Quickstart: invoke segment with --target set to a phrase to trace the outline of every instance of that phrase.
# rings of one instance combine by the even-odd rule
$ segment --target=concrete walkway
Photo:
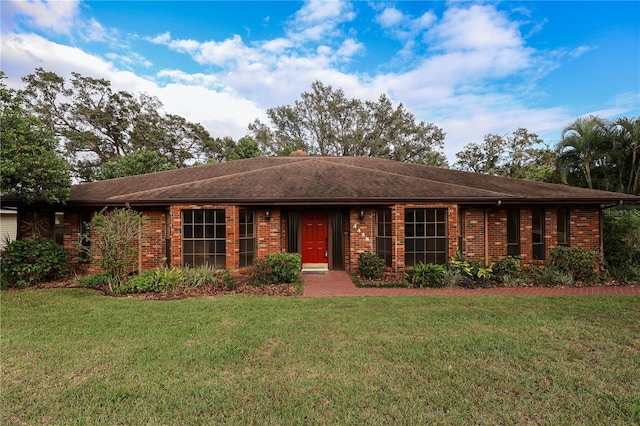
[[[551,288],[541,287],[511,288],[443,289],[419,289],[397,288],[360,288],[355,286],[346,272],[342,271],[328,271],[324,272],[302,272],[302,278],[306,281],[303,296],[312,297],[335,296],[378,296],[411,295],[433,296],[448,295],[456,296],[469,295],[514,295],[533,296],[594,295],[598,296],[619,295],[640,295],[640,286],[618,286]]]

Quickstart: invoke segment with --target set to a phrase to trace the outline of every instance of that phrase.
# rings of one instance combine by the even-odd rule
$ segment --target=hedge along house
[[[140,243],[139,267],[143,269],[153,268],[166,261],[173,266],[214,265],[218,268],[241,271],[270,252],[301,252],[303,268],[357,271],[360,252],[374,252],[384,258],[390,271],[400,272],[417,263],[446,263],[459,249],[465,257],[486,262],[517,254],[525,264],[545,263],[551,249],[560,245],[602,250],[601,208],[622,203],[640,203],[640,197],[601,191],[499,177],[366,157],[314,157],[298,152],[289,157],[263,157],[81,184],[72,187],[70,200],[63,206],[37,205],[19,207],[20,222],[27,227],[38,220],[49,220],[49,235],[71,252],[78,251],[74,244],[93,214],[105,207],[127,207],[141,212],[147,217],[147,232]],[[23,226],[19,238],[29,233]]]

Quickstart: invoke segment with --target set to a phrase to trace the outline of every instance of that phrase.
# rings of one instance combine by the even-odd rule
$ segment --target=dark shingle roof
[[[639,203],[640,198],[623,194],[506,178],[366,157],[263,157],[88,183],[73,186],[69,204],[121,205],[126,203],[137,204],[204,203],[269,204],[349,204],[407,202],[446,202],[487,204],[499,202],[504,204],[517,203],[583,203],[594,204],[622,202]]]

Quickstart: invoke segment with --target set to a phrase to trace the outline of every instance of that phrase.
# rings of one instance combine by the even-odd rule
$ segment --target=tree
[[[303,92],[293,106],[288,105],[267,109],[267,115],[270,121],[270,126],[257,120],[248,126],[250,134],[258,143],[262,152],[268,155],[287,155],[296,150],[304,150],[313,155],[332,155],[345,156],[354,155],[385,158],[401,161],[446,166],[446,158],[442,152],[444,136],[444,132],[435,125],[422,122],[416,122],[415,117],[400,104],[394,108],[391,101],[385,95],[381,95],[377,102],[346,98],[342,89],[335,90],[316,80],[311,86],[311,92]]]
[[[543,142],[537,135],[524,128],[520,128],[510,134],[506,135],[486,134],[483,143],[471,143],[465,146],[462,151],[455,154],[458,159],[454,166],[459,169],[475,172],[522,179],[545,181],[549,182],[553,180],[556,155],[549,147],[542,146]]]
[[[240,139],[237,143],[231,137],[227,136],[225,137],[212,139],[205,147],[205,154],[212,159],[219,162],[231,161],[241,159],[258,157],[262,155],[257,142],[252,138],[246,136]]]
[[[97,180],[101,180],[129,176],[175,169],[176,167],[168,158],[155,151],[139,150],[125,156],[108,161],[99,166],[94,175]]]
[[[3,82],[4,73],[0,72],[0,129],[2,140],[2,152],[0,158],[0,189],[5,194],[15,194],[27,202],[33,202],[35,198],[41,197],[48,202],[55,203],[64,203],[70,196],[70,183],[69,164],[59,155],[57,148],[58,142],[52,132],[46,129],[38,119],[29,115],[25,110],[23,101],[14,90],[6,88]]]
[[[102,269],[110,275],[111,279],[109,283],[110,289],[113,293],[113,285],[118,286],[122,284],[128,273],[133,271],[138,261],[138,242],[144,235],[145,218],[138,212],[128,209],[115,209],[110,211],[104,210],[93,216],[90,227],[91,257],[98,258]]]
[[[558,159],[558,165],[563,183],[578,186],[584,186],[594,189],[593,172],[598,166],[602,166],[608,152],[612,152],[606,122],[597,116],[590,116],[577,119],[562,131],[561,139],[557,147]]]
[[[615,122],[614,129],[614,145],[613,150],[621,164],[619,168],[619,175],[620,189],[629,194],[640,194],[640,116],[633,118],[622,117]]]
[[[157,152],[165,156],[177,167],[184,167],[191,160],[201,155],[202,147],[211,137],[202,125],[191,123],[179,116],[161,113],[162,104],[157,98],[143,94],[135,95],[125,91],[115,91],[108,80],[82,76],[78,73],[73,73],[69,85],[60,75],[37,68],[35,72],[22,78],[26,86],[23,95],[30,106],[30,112],[40,118],[47,128],[54,132],[63,141],[66,153],[77,176],[85,180],[93,180],[95,170],[102,164],[143,149]]]

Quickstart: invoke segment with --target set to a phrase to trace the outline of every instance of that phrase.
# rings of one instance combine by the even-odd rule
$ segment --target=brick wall
[[[503,259],[507,257],[507,209],[500,207],[491,208],[486,210],[486,227],[485,223],[485,209],[478,207],[466,207],[462,209],[463,223],[462,235],[463,245],[463,253],[466,258],[483,261],[488,253],[489,260]],[[587,250],[600,250],[600,212],[598,207],[580,207],[570,209],[569,225],[570,233],[570,246],[577,247]],[[524,264],[544,265],[545,261],[533,260],[532,235],[532,208],[524,205],[520,210],[520,256]],[[545,259],[549,258],[550,252],[557,244],[557,207],[546,207],[544,218]],[[487,232],[487,253],[485,253],[485,232]]]
[[[446,208],[448,213],[448,254],[450,259],[459,247],[459,236],[462,243],[462,253],[467,258],[481,261],[507,258],[507,252],[507,209],[503,207],[488,208],[447,204],[400,204],[389,207],[392,213],[392,271],[404,271],[404,217],[406,208]],[[167,259],[166,240],[170,239],[170,265],[182,266],[182,210],[205,209],[225,209],[226,225],[226,269],[239,270],[239,207],[227,205],[191,204],[172,205],[169,211],[159,209],[143,211],[147,221],[140,259],[143,269],[153,269]],[[377,223],[375,208],[366,208],[363,219],[359,218],[359,208],[351,207],[345,217],[344,241],[345,245],[345,269],[351,272],[357,272],[360,252],[376,251],[375,239]],[[256,245],[256,258],[263,258],[267,253],[286,251],[286,219],[279,208],[270,208],[270,220],[266,219],[264,209],[256,208],[255,213]],[[571,246],[588,250],[601,249],[600,212],[598,207],[578,206],[570,208],[569,225]],[[71,255],[73,268],[91,273],[100,271],[98,263],[84,264],[77,262],[77,243],[80,230],[80,221],[78,212],[67,211],[64,218],[64,247]],[[532,265],[532,207],[522,206],[520,210],[520,246],[523,263]],[[545,239],[546,259],[557,244],[557,208],[548,206],[545,210]]]

